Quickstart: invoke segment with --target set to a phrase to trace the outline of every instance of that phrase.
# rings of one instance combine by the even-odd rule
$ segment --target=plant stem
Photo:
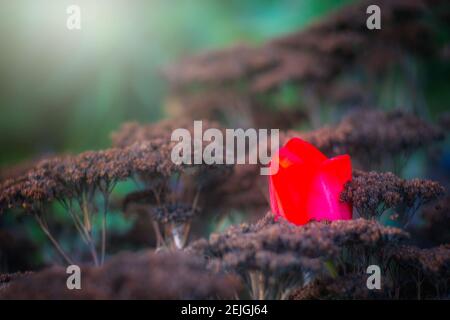
[[[106,248],[106,244],[107,220],[107,213],[109,200],[109,196],[106,192],[104,195],[104,207],[102,219],[102,234],[101,253],[101,260],[100,265],[103,265],[105,257]]]
[[[152,225],[154,229],[156,235],[157,241],[156,247],[159,248],[160,248],[165,245],[165,242],[163,237],[161,233],[160,227],[159,227],[158,223],[152,220]]]
[[[88,240],[91,254],[95,266],[99,265],[98,257],[95,244],[94,243],[92,236],[92,225],[91,223],[88,202],[86,193],[82,193],[82,200],[80,206],[81,209],[83,213],[84,220],[84,227],[83,227],[86,231],[86,235]]]
[[[53,236],[48,228],[46,223],[44,222],[42,218],[37,215],[35,215],[35,217],[40,227],[49,239],[57,251],[63,258],[68,265],[70,265],[74,264],[72,260],[64,251],[60,245],[57,241]]]

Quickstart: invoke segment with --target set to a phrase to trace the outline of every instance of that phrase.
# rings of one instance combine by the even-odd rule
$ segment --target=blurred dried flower
[[[348,6],[303,30],[271,41],[259,48],[252,48],[241,46],[199,55],[195,57],[188,58],[166,69],[165,75],[173,85],[179,86],[195,83],[208,83],[223,84],[237,79],[248,78],[253,79],[253,87],[260,91],[269,89],[287,80],[312,80],[327,79],[343,68],[343,62],[347,60],[347,65],[379,43],[384,43],[385,48],[393,44],[400,48],[414,48],[418,53],[429,45],[429,27],[417,17],[424,15],[428,8],[428,1],[417,0],[408,2],[401,0],[378,2],[382,10],[384,18],[382,32],[372,33],[363,32],[366,28],[366,16],[363,14],[369,3],[363,2]],[[413,29],[423,37],[407,37],[402,31]],[[407,29],[403,28],[406,23]]]
[[[73,262],[69,255],[64,251],[50,230],[47,222],[46,207],[53,201],[58,201],[63,207],[71,218],[81,238],[86,244],[90,252],[94,265],[102,264],[105,258],[106,238],[106,222],[110,195],[117,182],[130,178],[138,174],[148,177],[165,177],[181,170],[169,158],[171,148],[169,143],[158,140],[151,142],[139,142],[125,148],[115,148],[99,151],[89,151],[73,156],[69,155],[47,159],[38,163],[23,176],[3,182],[0,187],[0,212],[14,208],[19,208],[33,214],[43,231],[67,263]],[[102,194],[103,200],[101,207],[102,214],[101,235],[101,257],[98,257],[92,229],[92,216],[99,210],[95,202],[97,194]]]
[[[239,287],[238,281],[231,276],[215,275],[208,273],[199,259],[188,256],[180,252],[174,253],[156,253],[149,251],[138,253],[122,253],[114,257],[103,266],[99,268],[91,267],[82,268],[83,275],[82,280],[82,290],[68,290],[66,285],[67,275],[63,268],[53,268],[32,274],[14,281],[6,288],[0,291],[0,299],[197,299],[220,298],[231,298]]]
[[[12,283],[17,280],[30,275],[34,273],[32,272],[15,272],[17,273],[5,274],[0,274],[0,296],[2,292],[2,290],[6,290],[10,285]]]
[[[222,85],[244,80],[248,80],[252,89],[257,92],[270,90],[288,81],[301,81],[318,82],[331,79],[339,74],[344,69],[361,62],[363,56],[365,62],[379,63],[381,59],[376,59],[377,55],[371,54],[373,48],[384,48],[384,51],[391,52],[406,50],[412,50],[416,53],[428,53],[432,46],[430,42],[432,31],[424,19],[419,19],[430,13],[430,8],[435,8],[436,4],[426,0],[405,1],[401,0],[390,0],[377,2],[382,9],[384,19],[382,31],[370,33],[366,32],[366,18],[365,11],[370,2],[366,1],[347,6],[303,30],[270,41],[258,48],[252,48],[241,45],[223,50],[203,54],[185,59],[165,69],[165,76],[177,90],[197,84]],[[382,62],[382,66],[393,62],[389,59]],[[410,36],[410,30],[414,30],[414,36]]]
[[[405,298],[415,298],[419,299],[426,298],[438,298],[447,297],[449,293],[450,271],[450,247],[448,244],[437,247],[426,249],[410,246],[400,246],[392,249],[390,256],[390,276],[396,287],[403,288]]]
[[[349,300],[388,299],[389,284],[384,282],[381,290],[369,290],[366,285],[367,275],[361,274],[350,274],[336,278],[329,277],[324,279],[318,279],[295,291],[290,297],[290,299],[295,300],[328,299]]]
[[[213,198],[208,196],[216,193],[219,183],[233,173],[233,166],[229,165],[183,164],[175,165],[171,160],[171,152],[175,142],[170,141],[173,130],[180,128],[188,129],[194,137],[194,123],[190,120],[168,120],[159,123],[147,125],[140,125],[136,123],[126,124],[117,132],[113,134],[113,143],[117,146],[130,150],[133,154],[132,170],[144,184],[146,190],[141,190],[144,194],[149,192],[153,194],[147,201],[154,199],[151,210],[151,214],[158,247],[167,247],[182,248],[188,239],[190,228],[191,216],[199,211],[199,203],[203,201],[201,195]],[[204,130],[210,128],[220,128],[215,122],[205,121],[201,123]],[[152,147],[145,147],[143,152],[135,150],[143,146],[152,145]],[[151,154],[147,154],[147,149],[155,150]],[[189,210],[180,210],[188,204]],[[128,196],[127,203],[132,199]],[[180,216],[181,211],[185,213]]]
[[[422,210],[421,215],[422,219],[424,220],[424,224],[420,230],[420,231],[424,236],[427,240],[430,240],[437,245],[442,244],[450,243],[450,196],[446,195],[443,199],[436,203],[428,205]]]
[[[379,218],[387,209],[394,209],[396,213],[400,214],[406,226],[417,210],[424,204],[436,199],[444,194],[444,189],[439,183],[432,181],[419,179],[405,180],[398,177],[391,173],[365,172],[357,170],[353,174],[353,179],[347,183],[341,195],[342,200],[353,204],[360,216],[370,219],[373,218]]]
[[[332,156],[349,153],[358,165],[365,169],[391,161],[397,160],[395,156],[407,157],[412,151],[444,138],[444,134],[440,127],[427,122],[414,115],[399,110],[387,112],[371,109],[353,111],[336,125],[323,127],[313,131],[304,133],[292,131],[287,131],[281,139],[283,143],[293,137],[297,136],[313,144],[328,156]]]
[[[210,235],[209,240],[199,240],[191,244],[189,249],[209,258],[209,267],[215,270],[227,270],[235,272],[240,275],[246,284],[252,297],[261,299],[270,298],[287,298],[293,289],[305,284],[306,279],[320,275],[326,275],[331,265],[329,261],[343,261],[340,256],[344,248],[348,251],[352,250],[358,253],[379,251],[383,246],[387,247],[405,239],[407,235],[399,229],[384,227],[376,222],[362,219],[345,221],[334,221],[330,223],[314,222],[298,227],[281,219],[275,223],[272,214],[268,213],[266,217],[258,223],[251,225],[244,224],[239,226],[233,226],[223,233]]]

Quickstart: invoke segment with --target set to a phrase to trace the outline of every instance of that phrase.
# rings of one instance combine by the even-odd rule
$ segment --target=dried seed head
[[[332,156],[343,154],[349,154],[366,168],[379,163],[388,156],[392,157],[396,155],[406,154],[416,149],[427,145],[443,138],[444,134],[440,127],[429,123],[412,114],[401,111],[384,112],[379,110],[363,109],[351,113],[335,126],[326,126],[310,132],[302,133],[292,131],[285,133],[281,139],[282,143],[293,137],[298,136],[314,145],[327,155]]]
[[[212,87],[246,80],[254,92],[264,92],[280,86],[289,81],[319,83],[333,78],[355,65],[361,66],[369,72],[379,71],[393,63],[406,51],[421,54],[430,53],[432,46],[432,31],[426,19],[420,19],[433,12],[437,5],[427,0],[406,1],[402,0],[378,1],[383,13],[383,28],[378,32],[366,33],[366,15],[361,15],[371,3],[366,1],[347,6],[305,29],[270,41],[257,48],[238,46],[219,51],[211,52],[188,58],[166,69],[165,76],[177,90],[186,89],[193,84],[208,84]],[[436,20],[446,20],[435,14]],[[388,55],[392,59],[382,59]]]
[[[189,205],[179,203],[175,204],[169,204],[159,207],[155,208],[152,212],[152,216],[154,220],[164,224],[171,223],[179,224],[184,223],[190,220],[194,215],[197,211],[196,209]]]
[[[63,268],[52,268],[21,278],[10,283],[9,287],[0,291],[0,298],[5,299],[186,299],[231,298],[237,289],[239,284],[237,280],[231,276],[215,275],[207,272],[202,261],[196,258],[179,252],[175,253],[156,253],[149,251],[138,253],[122,253],[114,257],[103,266],[99,268],[89,267],[83,267],[83,290],[68,290],[66,285],[67,275]]]
[[[413,270],[419,270],[428,277],[435,279],[450,279],[450,245],[442,245],[434,248],[424,249],[412,246],[401,246],[394,248],[391,253],[391,257],[395,263]]]
[[[409,210],[416,210],[419,205],[427,203],[443,195],[445,191],[443,187],[438,183],[433,181],[420,179],[406,180],[400,178],[391,173],[365,172],[358,170],[354,172],[352,181],[347,183],[341,195],[341,199],[352,204],[357,209],[359,214],[364,217],[370,218],[379,217],[387,208],[398,208],[405,205]]]
[[[290,299],[295,300],[327,299],[350,300],[384,299],[389,299],[388,293],[391,285],[388,281],[383,282],[382,290],[369,290],[366,285],[367,279],[367,275],[354,274],[351,274],[336,278],[332,278],[318,279],[295,291],[290,297]]]
[[[354,248],[378,248],[400,242],[407,238],[407,234],[397,228],[383,227],[378,222],[362,219],[343,221],[335,221],[330,223],[314,222],[298,227],[283,220],[271,223],[268,216],[254,226],[245,224],[238,226],[233,226],[223,233],[211,235],[209,241],[201,240],[193,243],[189,249],[211,258],[211,266],[215,268],[220,267],[236,270],[262,270],[266,272],[282,272],[282,270],[289,270],[287,260],[292,263],[291,267],[313,268],[317,271],[323,266],[318,262],[336,258],[343,247]]]

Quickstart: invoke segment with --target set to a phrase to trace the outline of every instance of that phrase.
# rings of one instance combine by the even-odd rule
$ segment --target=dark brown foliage
[[[170,204],[155,208],[152,212],[152,216],[154,220],[163,223],[184,223],[188,221],[192,218],[196,211],[196,209],[189,205],[177,203],[178,204]]]
[[[43,205],[55,199],[60,194],[64,193],[62,187],[57,185],[56,181],[51,178],[50,168],[38,165],[23,175],[14,179],[7,180],[0,184],[0,213],[8,209],[15,208],[22,208],[28,212],[37,213],[41,212]],[[52,159],[50,160],[46,160],[45,163],[57,163],[58,159]]]
[[[206,200],[204,207],[217,211],[217,210],[228,211],[232,209],[244,210],[250,213],[260,215],[268,209],[269,205],[267,191],[267,176],[260,176],[260,167],[257,165],[245,164],[243,165],[236,165],[231,175],[225,179],[223,179],[216,189],[210,191]],[[219,209],[216,204],[219,200],[221,204]]]
[[[148,206],[153,205],[157,205],[158,201],[165,202],[165,200],[163,197],[165,194],[159,199],[156,199],[154,192],[150,190],[142,190],[133,192],[127,194],[125,198],[121,200],[120,209],[126,214],[128,211],[128,207],[134,205],[146,205]]]
[[[112,134],[113,143],[116,147],[123,148],[124,152],[129,154],[133,159],[132,165],[135,173],[141,174],[141,178],[146,177],[153,178],[154,166],[158,167],[157,173],[164,173],[164,176],[168,177],[174,173],[180,172],[188,168],[192,168],[189,173],[197,178],[197,184],[205,186],[214,181],[219,177],[222,178],[231,172],[232,166],[200,165],[189,165],[185,164],[175,165],[171,160],[171,152],[174,145],[179,142],[171,142],[171,135],[174,130],[180,128],[188,130],[192,138],[191,142],[194,143],[194,121],[184,119],[182,120],[168,120],[155,124],[143,125],[136,123],[130,123],[124,124],[120,130]],[[215,128],[222,130],[217,123],[209,121],[202,121],[202,127],[204,131],[210,128]],[[204,147],[208,142],[201,141]],[[192,153],[192,157],[195,157],[195,148]],[[150,149],[152,154],[147,154]],[[191,162],[194,163],[193,158]]]
[[[274,222],[270,213],[255,225],[247,225],[233,226],[224,233],[211,235],[209,240],[200,240],[192,244],[190,249],[209,258],[209,267],[218,270],[224,269],[236,272],[246,281],[253,295],[260,298],[275,297],[286,298],[293,286],[301,286],[304,282],[304,277],[310,274],[317,276],[327,274],[330,261],[334,261],[337,268],[343,262],[342,249],[361,252],[378,251],[386,249],[404,239],[408,236],[399,229],[384,227],[376,222],[362,219],[347,221],[335,221],[330,223],[314,222],[299,227],[282,220]],[[258,278],[259,288],[255,284],[254,276]],[[292,282],[283,282],[287,279]]]
[[[138,177],[147,181],[147,184],[166,186],[170,177],[183,171],[183,166],[174,164],[171,160],[170,155],[172,144],[160,139],[155,139],[151,141],[138,142],[124,148],[115,148],[99,151],[88,151],[78,155],[57,157],[41,161],[24,175],[20,177],[6,181],[0,185],[0,212],[10,209],[20,209],[33,215],[41,228],[66,262],[72,265],[73,261],[69,254],[65,253],[58,241],[52,233],[47,221],[49,204],[54,201],[58,201],[66,211],[89,250],[93,261],[95,265],[102,264],[105,256],[106,238],[106,222],[110,195],[117,182],[130,178]],[[101,258],[97,257],[95,239],[93,235],[93,214],[102,211],[101,236]],[[104,198],[100,206],[96,203],[96,197],[99,193]]]
[[[436,244],[443,244],[450,243],[450,196],[448,195],[437,203],[425,207],[421,214],[422,219],[424,220],[424,224],[420,230],[423,235],[426,239],[431,241]]]
[[[56,157],[48,160],[41,161],[24,175],[15,179],[8,180],[1,184],[0,209],[4,210],[13,207],[21,207],[25,209],[34,208],[39,205],[56,199],[60,200],[79,197],[84,193],[91,194],[97,190],[103,193],[109,193],[116,182],[129,178],[137,174],[144,174],[148,176],[169,176],[174,172],[180,171],[181,167],[175,165],[170,159],[171,144],[159,140],[149,142],[140,142],[123,149],[117,148],[100,151],[89,151],[73,156]]]
[[[49,158],[47,157],[41,156],[43,157],[37,157],[33,159],[26,160],[18,164],[16,164],[9,166],[0,167],[0,183],[10,179],[14,179],[24,175],[31,169],[39,162],[44,159]]]
[[[225,87],[219,87],[201,91],[173,93],[168,103],[169,110],[172,115],[189,119],[209,119],[218,121],[228,127],[239,128],[247,128],[251,127],[262,128],[290,128],[307,119],[305,112],[299,108],[281,109],[270,108],[265,101],[245,92],[240,92],[235,89],[228,89]]]
[[[231,298],[238,288],[238,282],[230,276],[212,275],[206,271],[202,262],[198,259],[182,253],[155,253],[151,251],[147,251],[139,253],[122,253],[117,255],[100,268],[90,267],[84,267],[82,271],[81,290],[68,290],[66,285],[67,275],[63,268],[53,268],[24,277],[11,283],[9,287],[0,291],[0,299],[184,299]]]
[[[119,130],[111,134],[113,146],[120,148],[126,148],[138,142],[149,142],[170,143],[172,132],[177,129],[182,128],[187,129],[191,134],[193,139],[194,125],[193,120],[184,118],[182,119],[169,119],[160,121],[160,122],[148,124],[142,124],[135,122],[124,123]],[[218,123],[206,120],[202,120],[203,131],[209,128],[216,128],[220,129],[220,125]]]
[[[316,130],[304,133],[291,131],[286,133],[282,138],[282,144],[292,137],[298,136],[313,144],[328,156],[333,156],[343,154],[348,154],[364,168],[390,160],[395,160],[394,156],[407,156],[410,152],[444,138],[444,135],[440,127],[427,122],[414,115],[399,110],[387,112],[371,109],[364,109],[351,113],[336,125],[332,126],[328,125]]]
[[[364,1],[344,8],[322,20],[299,32],[273,40],[258,48],[252,48],[241,46],[204,54],[184,60],[166,70],[166,76],[172,84],[179,87],[196,83],[222,84],[244,79],[249,80],[254,91],[265,91],[281,85],[287,81],[324,81],[336,76],[344,69],[357,63],[363,56],[365,62],[388,64],[393,62],[392,59],[384,60],[378,59],[381,48],[391,56],[402,50],[412,50],[417,53],[429,52],[431,45],[431,29],[422,18],[444,1],[435,2],[424,0],[391,0],[377,2],[383,14],[383,29],[376,32],[367,32],[366,23],[366,8],[372,3]],[[376,54],[372,54],[374,48],[378,49]]]
[[[392,209],[397,213],[402,215],[401,218],[404,223],[408,223],[419,207],[443,195],[445,190],[439,183],[432,181],[419,179],[405,180],[398,177],[391,173],[365,172],[356,170],[353,174],[353,179],[345,185],[345,189],[341,194],[341,199],[352,204],[360,216],[371,219],[380,217],[387,209]]]
[[[173,220],[174,214],[167,214],[165,219],[161,213],[166,205],[174,207],[179,206],[183,203],[189,203],[194,212],[199,212],[199,207],[206,208],[205,202],[213,202],[216,209],[216,203],[223,198],[223,194],[220,190],[224,181],[233,173],[233,165],[184,165],[172,166],[178,169],[160,179],[155,179],[155,175],[147,174],[145,170],[140,171],[138,177],[144,182],[147,189],[128,196],[125,201],[128,205],[131,201],[144,202],[154,206],[152,217],[158,217],[157,222]],[[127,148],[128,144],[149,143],[158,140],[170,141],[173,130],[180,128],[187,129],[194,140],[194,121],[185,119],[183,120],[167,120],[156,124],[142,125],[135,123],[126,124],[117,132],[112,135],[114,145]],[[209,121],[202,121],[203,130],[210,128],[222,129],[217,123]],[[163,162],[171,162],[170,149],[163,153],[166,158],[159,161]],[[176,142],[167,144],[173,147]],[[202,141],[203,147],[208,143]],[[147,171],[151,173],[152,169]]]
[[[410,246],[400,246],[392,249],[390,256],[390,277],[395,287],[400,288],[400,297],[398,291],[394,297],[400,298],[418,299],[443,298],[448,297],[450,280],[450,247],[448,244],[437,247],[426,249]]]
[[[350,274],[348,275],[342,276],[335,278],[328,277],[326,278],[317,279],[303,287],[295,291],[289,298],[293,300],[314,300],[318,299],[323,300],[323,299],[330,300],[357,300],[380,299],[385,299],[388,297],[388,293],[389,284],[384,282],[381,290],[369,290],[366,285],[367,275],[357,274]]]
[[[424,275],[440,278],[446,281],[450,279],[450,245],[444,245],[428,249],[421,249],[417,247],[409,246],[400,246],[394,249],[391,258],[397,263],[401,265],[419,269],[424,273]]]
[[[16,281],[17,280],[30,275],[34,273],[30,272],[15,272],[17,273],[5,274],[0,274],[0,295],[2,291],[2,290],[6,290],[12,282]]]
[[[255,48],[242,45],[189,57],[167,68],[164,73],[172,86],[168,105],[175,115],[192,116],[218,120],[230,127],[249,127],[290,129],[302,124],[308,115],[314,128],[322,123],[322,106],[341,106],[346,108],[377,104],[379,100],[371,84],[381,81],[394,70],[400,69],[402,77],[418,86],[410,72],[418,56],[435,56],[442,50],[434,45],[436,36],[443,26],[447,26],[448,7],[444,0],[385,0],[376,2],[381,9],[383,17],[383,26],[381,30],[368,30],[366,26],[366,9],[372,2],[362,1],[345,7],[302,30],[271,40]],[[295,102],[287,102],[289,109],[273,113],[273,103],[286,87],[292,89],[299,94]],[[413,98],[408,107],[419,109],[423,107]],[[341,86],[345,81],[350,91]],[[280,103],[274,104],[280,111]],[[334,112],[342,112],[335,108]]]

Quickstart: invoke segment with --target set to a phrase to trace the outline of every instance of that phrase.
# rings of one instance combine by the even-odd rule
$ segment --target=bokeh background
[[[155,0],[141,1],[99,0],[95,1],[16,0],[0,2],[0,165],[6,165],[44,153],[72,152],[109,147],[110,143],[109,133],[125,121],[136,120],[143,122],[157,121],[165,116],[163,109],[166,85],[160,74],[162,68],[181,57],[211,49],[223,48],[240,42],[254,44],[261,43],[270,38],[296,30],[334,9],[351,2],[350,0],[333,0],[309,1],[290,0],[174,1]],[[82,30],[69,31],[66,27],[67,14],[66,9],[69,4],[78,4],[81,8]]]

